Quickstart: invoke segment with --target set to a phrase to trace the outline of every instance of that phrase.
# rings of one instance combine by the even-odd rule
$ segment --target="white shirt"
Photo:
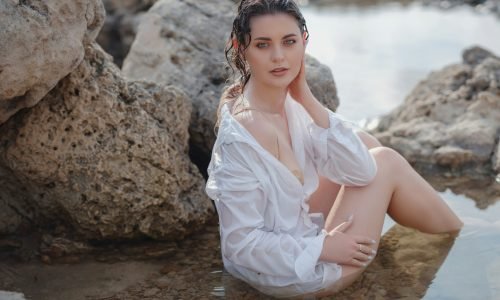
[[[304,175],[304,184],[279,160],[260,145],[247,129],[232,116],[226,103],[221,109],[221,121],[208,170],[209,177],[206,186],[206,192],[215,202],[219,218],[222,257],[225,268],[228,272],[264,293],[279,297],[288,297],[316,291],[333,283],[340,278],[342,270],[340,265],[330,262],[318,261],[327,232],[323,229],[324,217],[322,213],[309,214],[308,197],[318,188],[319,182],[318,174],[340,184],[351,186],[367,185],[375,176],[377,168],[373,157],[356,133],[356,125],[328,109],[329,129],[317,126],[303,107],[289,96],[285,99],[285,109],[294,154]]]

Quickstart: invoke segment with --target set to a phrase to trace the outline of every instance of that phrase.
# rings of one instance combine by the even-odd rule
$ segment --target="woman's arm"
[[[305,63],[303,62],[299,73],[289,86],[290,96],[300,105],[296,105],[303,123],[302,124],[307,127],[308,133],[305,139],[306,146],[310,151],[313,160],[320,175],[322,175],[335,182],[351,186],[361,186],[366,185],[372,181],[376,174],[377,168],[374,158],[354,130],[355,124],[344,119],[340,116],[322,105],[313,95],[305,79]]]
[[[308,140],[312,154],[313,160],[320,175],[324,176],[337,183],[352,186],[361,186],[369,184],[375,177],[377,170],[377,166],[374,158],[366,146],[361,140],[355,130],[355,124],[345,120],[339,115],[325,108],[328,113],[329,127],[325,128],[320,127],[314,122],[310,121],[307,126]]]

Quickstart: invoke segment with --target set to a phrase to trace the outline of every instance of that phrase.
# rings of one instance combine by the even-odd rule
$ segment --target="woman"
[[[375,138],[361,131],[335,113],[323,106],[312,94],[305,79],[304,55],[308,37],[305,21],[295,3],[289,0],[248,0],[240,3],[226,51],[227,60],[241,73],[240,79],[223,93],[218,113],[218,133],[208,170],[207,193],[215,202],[220,221],[221,249],[224,266],[232,275],[243,280],[264,293],[279,297],[329,293],[343,288],[353,281],[374,258],[379,242],[385,214],[389,214],[398,223],[429,233],[454,232],[462,228],[462,223],[427,182],[418,175],[401,155],[389,148],[381,146]]]

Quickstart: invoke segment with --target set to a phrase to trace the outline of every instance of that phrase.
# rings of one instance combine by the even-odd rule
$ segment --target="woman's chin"
[[[267,81],[268,85],[276,88],[288,88],[293,79],[287,78],[272,78]]]

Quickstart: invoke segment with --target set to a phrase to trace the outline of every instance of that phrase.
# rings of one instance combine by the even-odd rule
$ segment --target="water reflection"
[[[386,114],[400,104],[415,85],[432,71],[438,70],[448,64],[461,62],[461,50],[474,44],[479,45],[496,53],[500,52],[500,20],[492,14],[477,13],[469,6],[458,7],[445,11],[435,7],[420,5],[416,2],[403,7],[400,3],[388,3],[375,6],[332,5],[319,8],[312,6],[304,7],[303,11],[311,36],[308,46],[307,52],[320,60],[331,68],[337,85],[340,101],[339,112],[349,119],[363,123],[367,120]]]
[[[469,178],[459,178],[449,179],[437,176],[426,176],[426,179],[439,191],[443,192],[444,197],[455,198],[457,197],[452,195],[464,195],[474,201],[477,208],[482,209],[486,209],[490,206],[500,201],[500,185],[495,179],[487,180],[473,180]]]
[[[493,204],[486,210],[477,209],[473,202],[461,200],[462,196],[453,193],[448,189],[443,195],[449,204],[461,217],[465,225],[452,250],[446,261],[440,269],[428,290],[425,299],[500,299],[500,293],[500,202]]]
[[[376,298],[380,299],[423,298],[435,275],[442,265],[454,243],[455,237],[449,234],[426,234],[397,225],[393,227],[383,236],[377,257],[358,280],[350,287],[336,295],[335,299],[367,299]]]
[[[464,223],[464,227],[457,238],[453,247],[441,267],[436,269],[437,273],[434,272],[432,280],[427,281],[428,285],[424,299],[500,299],[500,203],[498,184],[494,182],[488,183],[479,183],[476,189],[466,185],[462,191],[469,189],[477,199],[471,199],[462,194],[458,194],[450,188],[446,188],[440,194],[446,203],[454,210]],[[442,179],[431,182],[434,187],[438,187],[438,183],[445,187],[447,182]],[[395,224],[388,216],[384,225],[386,230]],[[434,251],[439,248],[423,248],[427,251]],[[448,186],[453,186],[457,182],[449,182]]]

